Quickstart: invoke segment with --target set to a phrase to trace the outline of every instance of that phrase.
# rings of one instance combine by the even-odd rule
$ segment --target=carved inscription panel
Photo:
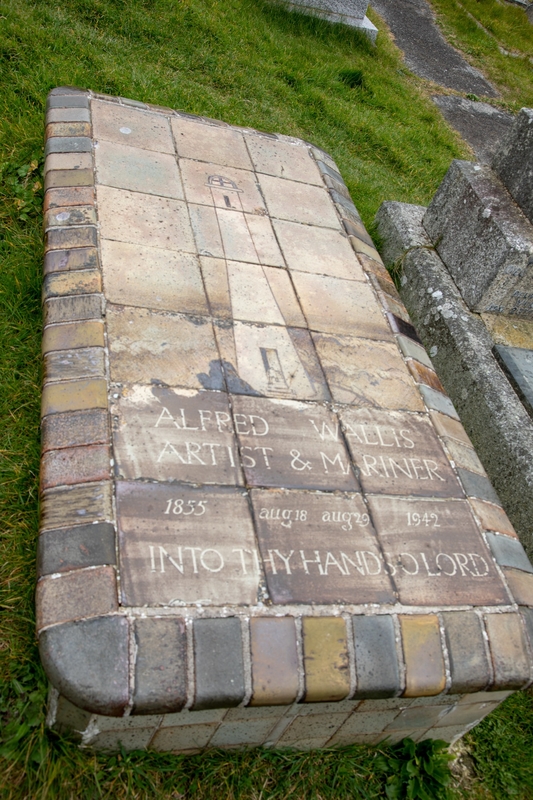
[[[477,528],[467,502],[459,500],[447,501],[418,498],[375,497],[369,497],[369,506],[385,555],[388,570],[398,589],[400,601],[406,604],[421,605],[499,604],[508,602],[508,597],[494,566],[494,562]]]
[[[394,593],[367,508],[359,494],[336,494],[296,492],[273,492],[254,490],[252,496],[262,560],[264,565],[269,593],[274,602],[333,603],[339,602],[362,603],[387,603],[395,601]]]
[[[180,605],[198,603],[212,605],[256,603],[259,578],[259,562],[248,500],[242,491],[231,489],[197,488],[159,484],[146,484],[119,482],[117,488],[117,502],[123,601],[128,605]]]
[[[117,511],[122,602],[129,606],[256,605],[260,585],[274,604],[487,604],[507,602],[506,594],[454,471],[425,409],[423,398],[399,350],[384,311],[350,243],[341,216],[326,188],[312,147],[264,137],[231,129],[231,146],[221,145],[219,126],[172,117],[178,155],[168,145],[164,155],[176,187],[168,194],[168,176],[161,175],[161,194],[158,198],[156,172],[145,178],[137,170],[130,191],[122,190],[116,167],[98,170],[99,257],[103,265]],[[153,152],[131,141],[129,148]],[[54,335],[68,335],[64,325]]]

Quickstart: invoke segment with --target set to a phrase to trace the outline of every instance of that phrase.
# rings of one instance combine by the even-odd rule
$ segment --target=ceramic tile
[[[292,275],[295,287],[310,328],[316,331],[359,336],[375,339],[392,340],[389,328],[369,285],[364,283],[293,271]]]
[[[359,470],[359,478],[365,492],[406,495],[456,497],[463,497],[462,489],[426,416],[404,412],[385,411],[364,408],[358,409],[345,408],[339,413],[354,461]]]
[[[474,521],[467,502],[416,498],[370,497],[368,499],[373,520],[386,556],[391,574],[399,592],[400,601],[407,605],[495,605],[507,602],[507,596],[488,550]]]
[[[199,122],[181,117],[172,119],[171,124],[178,155],[183,158],[199,160],[227,167],[235,167],[249,170],[253,169],[242,134],[238,131],[227,127],[215,127]]]
[[[116,382],[147,383],[157,383],[194,388],[223,389],[223,379],[211,323],[205,318],[158,312],[128,307],[107,305],[107,320],[110,354],[110,367],[111,379]]]
[[[209,313],[202,281],[198,258],[191,253],[179,252],[109,240],[103,240],[101,244],[101,256],[106,298],[111,303],[143,307],[151,309],[205,315]]]
[[[304,145],[253,135],[245,135],[245,140],[256,171],[281,178],[322,186],[322,181],[320,173],[310,154],[309,148]]]
[[[175,153],[169,124],[167,119],[161,115],[126,107],[113,103],[109,103],[93,100],[91,105],[94,139],[99,140],[106,140],[163,153]]]
[[[117,486],[117,511],[123,602],[127,605],[177,605],[200,602],[211,605],[255,603],[259,576],[252,520],[246,499],[241,492],[230,489],[119,482]]]
[[[164,386],[125,386],[110,409],[114,423],[114,441],[117,476],[128,479],[151,479],[206,484],[235,485],[243,483],[227,395],[219,392],[178,391]]]
[[[229,390],[235,393],[299,399],[329,400],[329,393],[308,330],[237,322],[231,323],[215,323],[215,330]]]
[[[369,406],[399,410],[424,411],[424,404],[409,374],[394,342],[382,342],[339,335],[313,334],[313,340],[334,400],[343,403],[359,406]]]
[[[327,192],[320,187],[261,174],[259,180],[266,202],[269,214],[274,218],[337,229],[340,229],[340,222]]]
[[[246,480],[249,485],[254,486],[354,491],[358,488],[343,441],[339,423],[335,415],[320,405],[290,401],[241,396],[231,397],[232,412]]]
[[[384,603],[395,602],[395,596],[367,510],[360,494],[336,495],[289,491],[253,490],[252,499],[260,549],[270,597],[274,603]]]
[[[173,155],[166,153],[158,153],[138,147],[132,147],[128,145],[102,140],[95,149],[95,159],[97,182],[104,185],[125,189],[132,191],[174,198],[184,200],[183,190],[176,160]]]
[[[289,269],[351,280],[365,281],[365,277],[361,267],[346,237],[340,230],[320,227],[279,220],[274,220],[273,224]]]
[[[118,189],[113,187],[97,186],[98,209],[102,239],[110,239],[171,250],[195,252],[195,246],[186,206],[182,201]]]
[[[266,209],[259,190],[253,173],[247,171],[226,166],[221,169],[217,164],[205,163],[184,159],[180,159],[179,163],[186,196],[188,202],[223,209],[233,210],[255,214],[266,214]]]

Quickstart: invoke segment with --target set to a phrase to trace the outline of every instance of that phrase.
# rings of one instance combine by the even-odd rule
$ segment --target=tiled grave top
[[[309,143],[67,87],[48,96],[46,156],[42,505],[37,602],[41,655],[52,684],[78,707],[108,715],[160,713],[241,705],[269,705],[521,688],[530,683],[532,662],[525,607],[533,603],[533,571],[417,336],[331,157]]]

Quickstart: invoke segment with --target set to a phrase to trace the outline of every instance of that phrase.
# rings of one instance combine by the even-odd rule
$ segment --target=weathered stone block
[[[429,206],[423,220],[424,227],[469,307],[477,311],[505,313],[533,317],[533,226],[512,201],[506,189],[488,167],[460,161],[454,161]]]
[[[533,222],[533,109],[523,108],[515,119],[513,127],[501,144],[493,159],[492,167],[529,220]]]

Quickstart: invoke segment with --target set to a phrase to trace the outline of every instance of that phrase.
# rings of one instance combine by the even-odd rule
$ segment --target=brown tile
[[[136,244],[157,247],[168,250],[196,252],[186,206],[183,201],[123,190],[100,185],[97,189],[101,236],[105,239],[130,242]]]
[[[427,417],[406,412],[384,411],[364,408],[358,409],[345,409],[339,412],[353,459],[360,472],[359,478],[365,492],[391,494],[444,497],[462,497],[463,493],[457,478],[450,465]]]
[[[310,154],[309,148],[301,143],[291,142],[255,135],[245,134],[245,140],[253,162],[254,167],[257,172],[264,173],[278,177],[322,186],[322,179],[319,171]]]
[[[501,507],[488,502],[486,502],[470,497],[469,501],[482,527],[487,530],[494,531],[510,536],[514,538],[518,538],[507,516]]]
[[[418,361],[409,359],[407,362],[408,367],[414,379],[418,383],[423,383],[440,392],[445,393],[445,391],[436,373]]]
[[[252,520],[248,504],[241,490],[202,487],[194,488],[181,485],[145,484],[119,482],[117,486],[118,519],[123,602],[128,605],[179,605],[183,603],[202,603],[211,605],[242,604],[255,604],[258,586],[259,572]]]
[[[340,701],[348,695],[350,688],[350,683],[346,628],[344,620],[338,617],[325,617],[321,618],[303,617],[302,622],[305,680],[305,702]]]
[[[115,103],[109,103],[93,100],[91,104],[93,128],[93,135],[96,140],[104,140],[126,144],[133,147],[138,147],[164,153],[174,153],[174,147],[168,121],[164,116],[139,110],[134,108],[121,106]]]
[[[261,174],[259,180],[266,202],[269,214],[275,218],[336,229],[340,229],[340,222],[335,211],[334,206],[327,192],[320,187]]]
[[[526,643],[522,621],[520,614],[514,613],[485,615],[485,624],[488,635],[494,673],[494,689],[520,689],[530,682],[530,659]]]
[[[73,169],[57,170],[47,171],[44,184],[45,191],[47,192],[54,188],[73,187],[90,187],[94,186],[94,172],[92,167],[89,169],[81,169],[77,170]]]
[[[107,408],[107,382],[102,379],[91,379],[72,381],[57,384],[51,383],[44,386],[42,394],[41,416],[69,411],[97,408]]]
[[[129,480],[143,478],[205,484],[242,485],[243,480],[227,395],[219,392],[181,392],[161,386],[132,386],[123,389],[120,398],[113,403],[112,412],[115,423],[114,439],[117,474]]]
[[[193,159],[227,167],[234,167],[249,170],[253,169],[242,134],[231,128],[216,127],[182,117],[178,118],[174,117],[171,121],[172,129],[175,139],[178,156],[182,158]]]
[[[85,484],[80,486],[52,488],[43,492],[40,504],[40,511],[41,517],[40,524],[41,530],[47,530],[63,528],[103,520],[113,520],[112,494],[111,482]]]
[[[404,693],[404,697],[414,697],[433,696],[441,693],[445,688],[446,680],[438,616],[428,615],[399,616],[406,671],[406,685]]]
[[[222,168],[216,164],[180,159],[179,163],[187,201],[191,203],[206,205],[215,208],[265,215],[266,210],[253,173],[247,171],[226,166]]]
[[[64,170],[75,171],[86,169],[92,170],[92,153],[51,153],[46,156],[44,170],[45,175],[50,171]]]
[[[365,255],[364,253],[359,252],[355,255],[362,266],[365,272],[379,276],[386,280],[391,277],[384,265],[381,259],[378,261]]]
[[[44,578],[38,581],[36,595],[37,617],[36,625],[38,631],[50,625],[112,613],[118,610],[116,579],[114,567],[98,567],[90,570],[77,570],[58,576]]]
[[[392,279],[385,269],[385,274],[382,272],[377,273],[371,272],[368,273],[370,281],[376,290],[386,295],[387,297],[392,298],[399,302],[401,301],[400,296]]]
[[[447,415],[431,409],[429,412],[431,420],[438,434],[444,437],[451,437],[471,447],[473,446],[461,423],[457,420]]]
[[[154,382],[197,389],[202,388],[223,389],[223,379],[211,324],[208,319],[199,317],[191,318],[182,315],[151,311],[128,307],[108,305],[107,310],[111,379],[116,382],[149,383]]]
[[[88,269],[76,271],[55,273],[48,274],[44,280],[43,289],[43,299],[61,296],[98,293],[102,291],[102,287],[101,274],[99,270]]]
[[[237,321],[233,323],[217,322],[214,327],[229,390],[236,393],[300,399],[319,400],[329,400],[329,392],[308,331],[303,329],[266,325],[256,325]]]
[[[360,494],[341,495],[265,490],[253,490],[252,497],[258,538],[270,597],[274,603],[395,603],[395,596],[372,524]]]
[[[132,147],[125,144],[108,141],[101,141],[95,149],[96,183],[137,192],[184,200],[183,189],[177,163],[174,155],[155,152],[137,147]]]
[[[292,275],[295,287],[310,328],[319,331],[386,340],[392,339],[389,327],[369,286],[364,283],[293,271]]]
[[[87,321],[82,323],[68,323],[60,325],[53,325],[46,327],[43,333],[42,348],[43,354],[53,351],[60,350],[70,350],[82,347],[104,347],[104,326],[102,321]]]
[[[52,188],[46,192],[43,209],[45,213],[49,210],[63,207],[78,206],[86,206],[94,204],[94,188],[91,186],[83,186],[79,187]]]
[[[398,589],[400,601],[407,605],[494,605],[508,602],[505,589],[495,568],[493,560],[472,517],[467,501],[416,499],[369,496],[368,500],[373,520],[394,581]]]
[[[411,322],[408,311],[400,300],[388,294],[378,290],[378,296],[382,305],[386,311],[394,314],[408,323]],[[374,285],[374,281],[370,282]]]
[[[274,618],[254,618],[250,619],[251,663],[253,692],[250,706],[266,706],[290,704],[295,701],[299,687],[298,675],[299,669],[299,662],[297,650],[295,620],[291,617],[278,617]]]
[[[49,325],[57,323],[101,318],[103,309],[102,298],[100,294],[84,294],[77,296],[61,297],[51,298],[46,300],[43,306],[44,325]]]
[[[42,421],[41,436],[41,444],[43,452],[53,449],[74,447],[82,445],[101,444],[109,442],[109,436],[108,414],[106,409],[91,409],[86,410],[56,414],[47,417]]]
[[[76,121],[72,122],[50,122],[46,125],[45,132],[45,138],[47,139],[51,137],[63,137],[82,136],[89,137],[91,134],[91,126],[89,122],[81,122]]]
[[[44,383],[65,380],[73,380],[92,377],[105,377],[105,352],[103,348],[82,348],[70,351],[57,351],[45,354],[44,361]]]
[[[191,253],[181,253],[157,248],[107,240],[102,240],[101,255],[106,297],[109,302],[142,307],[195,314],[208,314],[208,309],[197,257]]]
[[[424,404],[406,368],[395,342],[382,342],[339,335],[313,334],[313,339],[334,400],[343,403],[393,409],[404,409],[414,411],[424,411]]]
[[[67,448],[45,452],[41,459],[41,490],[61,485],[71,485],[88,482],[105,480],[110,477],[110,448],[106,445],[90,445],[92,446]]]
[[[50,251],[45,254],[44,265],[44,275],[60,272],[64,272],[72,270],[84,270],[97,268],[99,263],[98,258],[98,250],[94,247],[77,249]]]
[[[504,576],[512,596],[517,604],[522,605],[533,606],[533,575],[514,568],[503,568]]]
[[[79,227],[53,228],[48,229],[45,234],[45,250],[60,250],[72,248],[83,248],[96,246],[97,242],[97,231],[95,226],[80,226]]]
[[[335,416],[322,406],[292,401],[240,396],[232,396],[231,401],[235,428],[239,442],[242,462],[247,483],[254,486],[354,491],[358,489],[343,442],[339,424]]]
[[[348,240],[341,231],[328,228],[323,228],[274,219],[273,224],[289,269],[351,280],[364,281],[364,274],[352,249]]]
[[[443,439],[446,448],[451,458],[457,466],[485,476],[486,473],[474,449],[470,446],[466,446],[454,439],[448,438]]]

